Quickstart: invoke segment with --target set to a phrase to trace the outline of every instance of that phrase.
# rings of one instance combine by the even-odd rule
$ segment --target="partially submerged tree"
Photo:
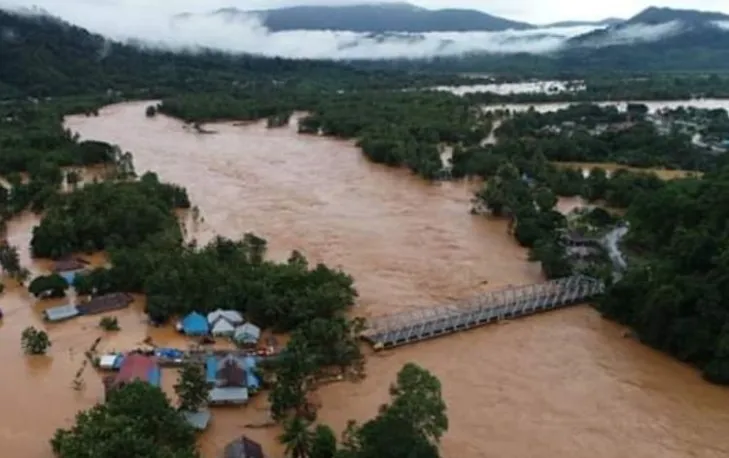
[[[275,380],[269,394],[272,416],[276,421],[285,419],[292,411],[298,413],[306,410],[307,398],[310,377],[314,374],[317,368],[316,360],[306,341],[302,339],[292,339],[273,364],[273,376]]]
[[[309,458],[334,458],[337,451],[337,439],[335,433],[328,425],[319,424],[315,429],[311,438],[311,446],[309,456]]]
[[[5,243],[0,243],[0,266],[8,275],[12,276],[20,271],[21,268],[19,255],[16,247]]]
[[[58,429],[51,441],[52,450],[58,458],[117,458],[122,457],[149,458],[200,458],[196,448],[194,430],[172,406],[159,388],[141,381],[134,381],[108,393],[106,403],[98,404],[88,410],[78,413],[74,426],[69,429]]]
[[[195,412],[207,404],[209,395],[210,387],[206,379],[205,373],[202,366],[191,361],[186,361],[181,370],[177,384],[174,387],[175,392],[178,396],[180,403],[180,410]]]
[[[57,274],[52,274],[47,276],[40,276],[33,279],[28,288],[30,293],[37,297],[48,297],[53,298],[64,297],[69,286],[69,285],[65,278]]]
[[[0,267],[12,278],[22,284],[29,277],[30,272],[20,264],[20,257],[17,248],[4,242],[0,242]]]
[[[279,441],[285,445],[285,454],[287,458],[305,458],[310,457],[310,453],[312,446],[313,435],[309,428],[311,423],[299,416],[297,415],[289,419],[284,424],[284,431],[279,437]]]
[[[46,332],[32,327],[26,327],[21,334],[21,345],[26,354],[37,355],[45,354],[48,348],[52,345]]]
[[[120,329],[117,318],[113,316],[105,316],[107,317],[102,317],[99,323],[99,327],[107,331],[119,331]]]
[[[360,426],[351,422],[344,436],[343,450],[336,456],[343,458],[400,458],[407,457],[430,458],[439,458],[438,441],[448,427],[448,421],[445,413],[446,407],[441,395],[440,381],[425,369],[408,362],[398,374],[397,382],[390,387],[391,403],[381,407],[379,414],[373,419]]]

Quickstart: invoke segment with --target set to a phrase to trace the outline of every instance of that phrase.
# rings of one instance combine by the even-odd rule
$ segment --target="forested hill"
[[[562,47],[551,53],[537,54],[498,54],[476,53],[461,56],[433,58],[427,61],[400,60],[362,62],[361,65],[404,69],[413,68],[469,72],[504,72],[534,75],[563,73],[584,74],[618,71],[624,72],[725,71],[729,70],[729,14],[662,8],[648,8],[627,20],[574,37],[566,41]]]
[[[431,83],[441,81],[437,77],[385,71],[361,70],[348,65],[328,61],[292,60],[244,55],[233,56],[217,52],[177,53],[145,49],[113,42],[102,37],[49,16],[16,15],[0,10],[0,88],[0,99],[26,95],[41,96],[97,93],[109,90],[122,91],[144,88],[157,94],[163,94],[167,90],[199,91],[229,88],[233,85],[244,85],[263,80],[282,83],[292,78],[312,86],[319,85],[331,89],[334,82],[340,89],[347,89],[348,85],[366,85],[370,87],[416,84],[420,81]]]
[[[414,33],[456,31],[501,31],[510,29],[521,30],[534,28],[534,26],[523,22],[519,22],[487,14],[478,10],[458,9],[431,10],[406,3],[372,3],[366,4],[339,6],[301,6],[246,12],[231,8],[226,8],[213,13],[227,15],[254,14],[260,17],[266,26],[272,31],[293,30],[340,30],[377,33],[394,32],[410,32]]]

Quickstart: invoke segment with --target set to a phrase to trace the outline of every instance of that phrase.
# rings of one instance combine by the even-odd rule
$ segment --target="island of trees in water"
[[[573,273],[563,237],[568,222],[555,208],[558,196],[582,196],[589,201],[624,210],[631,227],[625,247],[631,254],[631,266],[622,281],[612,284],[597,306],[603,314],[633,327],[644,342],[700,367],[710,381],[729,384],[729,312],[723,300],[727,291],[725,190],[729,182],[723,156],[709,154],[678,128],[662,133],[639,104],[622,113],[613,108],[579,105],[553,113],[513,113],[485,111],[474,100],[440,92],[358,89],[335,91],[300,85],[296,87],[259,84],[225,93],[173,94],[162,101],[158,110],[196,124],[218,119],[267,119],[271,128],[286,124],[294,111],[307,111],[298,126],[301,133],[355,139],[369,159],[392,166],[405,166],[427,179],[482,178],[487,184],[474,197],[475,207],[511,220],[513,235],[541,262],[546,276],[557,277]],[[0,108],[0,173],[8,182],[0,190],[0,206],[3,222],[28,209],[42,214],[41,224],[34,230],[31,245],[33,256],[59,258],[75,252],[107,251],[110,264],[78,276],[73,285],[82,297],[120,291],[145,294],[149,317],[158,324],[193,310],[236,309],[261,326],[292,334],[290,342],[276,363],[264,368],[270,373],[269,397],[274,418],[286,424],[285,440],[299,456],[402,457],[405,451],[418,450],[418,457],[438,456],[437,441],[447,425],[436,379],[419,368],[405,367],[390,404],[374,420],[350,428],[340,450],[332,451],[330,430],[313,428],[308,393],[333,370],[354,377],[362,375],[364,360],[356,339],[363,323],[348,314],[357,297],[352,277],[324,265],[311,266],[302,254],[294,250],[286,262],[278,263],[266,259],[266,240],[250,233],[237,240],[218,238],[204,246],[186,242],[176,211],[195,212],[183,186],[161,182],[152,172],[136,178],[131,155],[103,142],[81,141],[60,126],[63,113],[93,113],[110,98],[5,103]],[[57,433],[52,447],[63,458],[87,457],[90,450],[108,450],[108,457],[134,437],[146,438],[143,447],[134,450],[140,457],[196,456],[191,434],[157,390],[133,384],[78,418],[75,428]],[[579,170],[554,164],[560,161],[618,162],[627,165],[691,169],[705,175],[666,182],[649,173],[594,169],[586,176]],[[1,264],[20,281],[28,280],[11,246],[0,249]],[[105,181],[80,183],[81,167],[102,166],[108,171]],[[102,433],[128,421],[130,434],[107,441]],[[703,127],[711,135],[722,136],[726,125],[720,115]],[[36,284],[37,290],[63,294],[64,286]],[[444,164],[441,158],[445,146],[453,148],[452,162]],[[141,413],[132,406],[141,400],[154,407]],[[493,131],[494,142],[485,141]],[[161,425],[175,425],[163,432]]]

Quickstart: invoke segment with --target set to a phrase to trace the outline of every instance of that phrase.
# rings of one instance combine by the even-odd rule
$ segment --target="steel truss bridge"
[[[362,334],[362,338],[369,342],[377,349],[390,348],[467,330],[480,326],[504,320],[528,316],[581,303],[603,293],[605,288],[602,281],[586,276],[578,275],[525,286],[512,287],[479,295],[462,301],[429,308],[417,308],[412,311],[384,316],[369,321],[367,330]]]

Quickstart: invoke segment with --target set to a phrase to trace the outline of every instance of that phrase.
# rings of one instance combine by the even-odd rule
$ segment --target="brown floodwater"
[[[69,117],[66,125],[86,138],[108,141],[133,152],[137,171],[154,170],[163,179],[186,186],[204,221],[188,227],[189,235],[203,242],[218,234],[236,238],[249,230],[268,239],[272,258],[283,259],[296,248],[313,261],[341,267],[354,276],[360,296],[355,313],[370,317],[435,304],[490,289],[542,280],[540,271],[507,234],[506,223],[468,214],[474,183],[426,183],[406,172],[369,163],[351,143],[296,134],[294,129],[267,130],[262,124],[238,126],[231,123],[208,126],[218,134],[197,134],[176,121],[160,116],[148,120],[144,114],[145,102],[106,107],[99,117]],[[729,390],[703,383],[696,371],[624,337],[622,328],[600,318],[588,305],[480,329],[382,353],[368,353],[367,378],[361,382],[331,384],[319,389],[320,419],[341,431],[349,419],[367,420],[388,397],[388,385],[405,362],[416,362],[441,378],[451,426],[442,443],[444,458],[542,458],[549,457],[572,458],[672,458],[729,456]],[[4,293],[0,303],[7,316],[0,328],[0,354],[5,382],[0,393],[0,438],[4,456],[42,458],[51,456],[47,441],[57,427],[71,425],[75,411],[88,407],[103,398],[100,377],[87,367],[84,391],[70,388],[86,349],[101,332],[96,326],[99,317],[87,317],[51,326],[41,323],[39,311],[50,304],[38,304],[17,287]],[[263,443],[270,456],[282,456],[275,429],[252,429],[245,426],[266,420],[265,395],[243,408],[215,409],[211,428],[200,439],[205,458],[215,458],[226,442],[243,433]],[[117,314],[123,331],[103,337],[102,349],[130,349],[149,335],[159,343],[188,345],[169,329],[149,329],[144,322],[141,297],[131,309]],[[29,358],[21,353],[18,334],[28,324],[47,328],[54,344],[47,357]],[[21,247],[24,262],[29,263],[27,247],[36,218],[27,215],[9,223],[8,241]],[[163,386],[170,394],[175,380],[174,371],[164,371]],[[48,268],[47,264],[33,264],[34,272]]]

